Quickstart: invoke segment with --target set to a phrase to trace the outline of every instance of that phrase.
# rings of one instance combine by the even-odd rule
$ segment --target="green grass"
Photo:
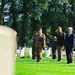
[[[67,60],[66,62],[66,57],[64,57],[62,62],[58,62],[57,59],[53,60],[52,58],[43,58],[41,62],[35,62],[37,61],[30,59],[32,58],[24,58],[24,59],[17,56],[16,65],[15,69],[16,67],[15,75],[75,75],[75,56],[73,59],[73,63],[71,64],[66,64]]]

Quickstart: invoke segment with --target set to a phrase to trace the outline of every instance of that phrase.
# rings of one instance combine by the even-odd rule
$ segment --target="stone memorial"
[[[0,26],[0,75],[14,75],[14,63],[16,48],[17,44],[16,43],[16,33],[17,35],[16,31],[15,31],[12,29],[8,27],[2,26]]]

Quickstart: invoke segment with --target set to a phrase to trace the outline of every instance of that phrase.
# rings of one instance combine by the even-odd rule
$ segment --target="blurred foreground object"
[[[16,46],[16,33],[17,35],[16,31],[15,31],[12,29],[4,26],[0,26],[0,75],[13,75],[14,71],[14,61],[16,49],[17,44]]]

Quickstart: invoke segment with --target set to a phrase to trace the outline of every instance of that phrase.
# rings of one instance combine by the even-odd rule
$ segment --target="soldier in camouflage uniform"
[[[39,28],[38,31],[36,45],[35,43],[36,48],[37,60],[38,63],[42,58],[42,49],[46,47],[46,41],[45,34],[42,33],[42,28]]]

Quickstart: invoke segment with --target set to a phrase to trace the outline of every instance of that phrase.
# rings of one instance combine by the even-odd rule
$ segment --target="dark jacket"
[[[74,35],[72,34],[68,35],[70,34],[66,34],[64,46],[66,47],[64,48],[72,48],[74,44]]]
[[[52,48],[56,48],[57,46],[57,38],[53,37],[52,40]]]
[[[53,35],[57,37],[57,46],[63,46],[64,45],[65,35],[63,32],[61,33],[56,33]]]

